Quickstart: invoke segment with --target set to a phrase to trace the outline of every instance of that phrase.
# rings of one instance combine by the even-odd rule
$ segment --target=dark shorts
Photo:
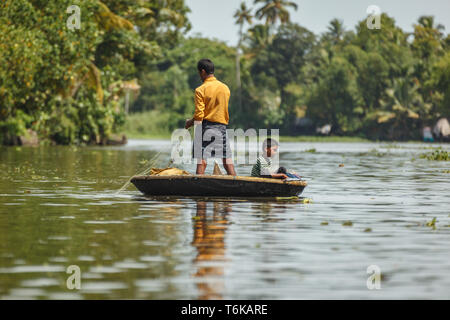
[[[223,158],[222,159],[232,158],[232,154],[227,133],[227,126],[224,124],[203,120],[202,124],[196,126],[193,148],[193,159]]]

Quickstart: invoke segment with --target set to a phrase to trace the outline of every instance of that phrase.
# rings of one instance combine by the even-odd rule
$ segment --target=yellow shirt
[[[210,77],[205,80],[203,84],[195,90],[195,106],[194,120],[199,121],[208,120],[208,121],[221,123],[227,125],[229,121],[228,107],[230,96],[230,91],[227,85],[219,81],[214,77]]]

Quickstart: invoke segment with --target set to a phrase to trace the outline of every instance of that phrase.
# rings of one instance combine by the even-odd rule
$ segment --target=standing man
[[[196,174],[203,175],[207,166],[207,159],[214,156],[218,153],[222,155],[223,165],[228,175],[236,175],[232,159],[231,150],[226,131],[229,120],[228,106],[230,97],[230,91],[227,85],[217,80],[214,75],[214,65],[212,61],[208,59],[203,59],[198,62],[197,68],[203,84],[195,90],[195,110],[193,118],[186,120],[185,128],[188,129],[196,123],[196,131],[194,139],[194,158],[198,159]],[[201,156],[199,153],[201,144]]]

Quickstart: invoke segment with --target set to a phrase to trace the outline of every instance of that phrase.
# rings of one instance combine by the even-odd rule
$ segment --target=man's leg
[[[223,160],[223,165],[228,175],[235,176],[236,176],[236,174],[233,162],[232,155],[231,147],[230,147],[228,135],[226,129],[225,125],[222,129],[222,151],[225,151],[225,154],[222,154]]]
[[[228,159],[223,159],[223,165],[225,169],[226,170],[228,175],[236,176],[236,174],[234,166],[231,158],[226,158]]]
[[[196,173],[198,175],[203,175],[205,172],[207,165],[207,161],[204,159],[200,160],[199,160],[197,164],[197,168]]]

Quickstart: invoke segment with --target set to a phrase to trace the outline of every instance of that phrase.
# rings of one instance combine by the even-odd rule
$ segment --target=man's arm
[[[186,120],[185,128],[188,129],[192,126],[194,125],[194,121],[199,121],[199,122],[203,121],[204,116],[204,112],[205,106],[203,93],[199,87],[195,91],[195,108],[194,117],[191,119]]]

